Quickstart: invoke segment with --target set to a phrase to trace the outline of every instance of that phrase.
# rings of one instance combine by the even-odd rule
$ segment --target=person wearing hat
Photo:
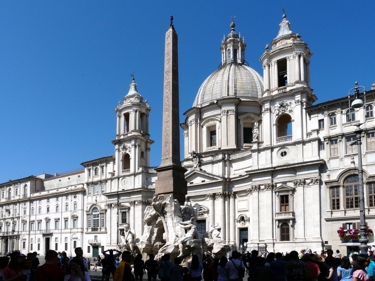
[[[324,257],[320,255],[316,255],[313,257],[313,261],[318,264],[320,272],[321,272],[318,278],[318,281],[324,281],[328,280],[332,277],[333,273],[333,268],[328,265],[325,261]]]
[[[5,267],[4,272],[4,279],[8,281],[12,280],[13,281],[26,281],[28,276],[24,274],[23,266],[24,260],[25,262],[26,257],[25,255],[17,251],[18,252],[14,252],[10,255],[11,259],[11,260],[7,267]]]

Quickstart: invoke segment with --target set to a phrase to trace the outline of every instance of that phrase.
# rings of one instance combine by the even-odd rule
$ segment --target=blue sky
[[[317,0],[247,1],[243,0],[225,1],[168,1],[96,1],[67,0],[61,1],[4,1],[0,2],[0,161],[0,183],[42,173],[61,173],[82,169],[81,162],[114,154],[114,148],[111,142],[115,137],[116,119],[114,110],[117,104],[127,93],[131,79],[130,74],[134,72],[139,91],[152,107],[150,122],[150,132],[153,139],[151,165],[159,166],[161,158],[161,150],[164,36],[169,26],[169,17],[173,14],[175,27],[179,37],[180,105],[181,123],[184,119],[182,114],[190,108],[200,85],[208,75],[217,69],[221,59],[219,47],[224,34],[228,34],[232,15],[236,16],[236,31],[241,33],[247,44],[246,59],[250,65],[262,75],[262,69],[259,60],[265,46],[276,37],[284,6],[293,31],[300,34],[314,54],[311,59],[311,85],[320,102],[345,96],[355,81],[369,89],[375,81],[375,1],[323,1]]]

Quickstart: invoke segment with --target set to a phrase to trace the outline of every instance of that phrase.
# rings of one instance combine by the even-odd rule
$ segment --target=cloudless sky
[[[151,148],[151,166],[159,166],[161,159],[162,106],[165,33],[169,27],[170,14],[174,16],[174,25],[179,37],[180,123],[184,121],[183,113],[191,107],[199,87],[206,77],[217,69],[221,61],[220,46],[224,34],[228,34],[232,15],[236,16],[236,31],[244,37],[247,44],[246,59],[251,67],[263,75],[259,59],[264,51],[264,47],[276,37],[282,17],[282,7],[284,6],[292,31],[300,34],[313,53],[310,66],[311,85],[320,102],[345,96],[356,80],[369,90],[375,81],[375,0],[356,1],[336,0],[283,0],[277,1],[235,0],[231,1],[217,0],[172,0],[146,1],[94,0],[34,1],[1,0],[0,8],[0,183],[42,173],[64,173],[84,168],[79,163],[114,154],[114,147],[111,141],[115,139],[116,125],[115,106],[127,94],[131,80],[130,74],[134,73],[139,92],[152,108],[150,116],[150,135],[155,142]]]

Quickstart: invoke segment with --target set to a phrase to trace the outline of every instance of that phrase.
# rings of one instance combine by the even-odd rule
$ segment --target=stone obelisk
[[[163,122],[162,145],[162,158],[161,165],[156,169],[157,173],[157,178],[155,190],[156,195],[162,194],[169,195],[173,195],[174,199],[178,200],[180,204],[184,203],[187,192],[187,184],[184,175],[186,169],[181,166],[180,157],[179,106],[179,90],[178,67],[178,37],[173,24],[173,17],[171,17],[170,27],[166,33],[165,42],[165,55],[164,80]]]

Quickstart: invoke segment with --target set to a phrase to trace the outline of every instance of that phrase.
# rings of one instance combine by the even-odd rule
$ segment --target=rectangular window
[[[91,195],[92,191],[92,186],[88,186],[88,195]]]
[[[289,195],[281,195],[280,198],[280,212],[288,212],[289,210]]]
[[[58,243],[55,243],[55,251],[58,251]]]
[[[90,252],[91,247],[89,245],[87,248],[87,253],[91,253]]]
[[[76,229],[77,227],[77,219],[73,219],[73,228]],[[74,246],[74,248],[75,248],[75,247]]]
[[[366,142],[367,150],[375,150],[375,132],[369,132],[371,133],[367,133],[367,134],[366,137],[367,135]]]
[[[210,136],[209,142],[210,146],[216,146],[216,130],[212,130],[208,133],[210,133],[209,137]]]
[[[126,224],[127,222],[127,213],[128,212],[125,211],[121,212],[121,222],[122,224]]]
[[[49,231],[50,229],[50,222],[48,221],[46,221],[46,231]]]
[[[347,111],[346,116],[346,122],[349,122],[357,120],[355,118],[355,112],[354,108],[351,108],[351,109]]]
[[[325,146],[323,141],[319,140],[319,150],[321,151],[325,149]]]
[[[105,183],[102,183],[101,186],[101,192],[104,193],[105,191]]]
[[[73,241],[73,247],[74,249],[77,248],[77,241]]]
[[[41,226],[42,222],[40,221],[38,221],[37,224],[37,229],[40,230],[41,230]]]
[[[373,117],[373,106],[371,105],[367,105],[366,108],[366,116],[364,117],[369,118]]]
[[[30,231],[34,231],[34,222],[31,222],[30,225]]]
[[[23,231],[26,231],[26,223],[23,223],[22,226]]]
[[[39,252],[40,250],[40,243],[38,243],[37,248]]]
[[[359,196],[358,183],[350,183],[345,185],[346,199],[346,208],[348,209],[359,208]]]
[[[375,207],[375,182],[371,182],[367,184],[368,190],[368,206],[371,207]]]
[[[339,210],[340,208],[340,188],[338,187],[333,187],[330,189],[331,193],[331,209],[334,210]]]
[[[33,244],[31,242],[30,247],[31,252],[33,249]]]
[[[281,241],[289,241],[290,239],[290,234],[289,236],[290,232],[289,225],[286,223],[282,223],[280,227],[280,237]]]
[[[64,229],[68,229],[68,219],[64,219]]]
[[[346,153],[349,154],[357,153],[357,148],[358,148],[356,143],[353,142],[356,142],[356,136],[349,136],[347,137],[346,138]]]
[[[318,121],[318,125],[319,129],[324,129],[324,119],[319,119]]]
[[[243,130],[243,142],[246,143],[252,143],[253,139],[252,138],[252,128],[248,127],[244,127]]]
[[[333,112],[330,116],[330,124],[331,126],[336,125],[336,114],[334,113]]]
[[[338,156],[338,141],[337,139],[334,139],[330,140],[330,156]]]
[[[68,249],[68,243],[65,243],[65,251],[69,250]]]
[[[57,220],[55,220],[55,229],[58,230],[59,228],[59,221]]]
[[[27,248],[26,247],[26,242],[24,240],[22,243],[23,249]]]
[[[99,186],[100,185],[96,184],[94,186],[94,194],[99,194]]]
[[[100,213],[100,227],[105,227],[104,222],[104,213]]]

